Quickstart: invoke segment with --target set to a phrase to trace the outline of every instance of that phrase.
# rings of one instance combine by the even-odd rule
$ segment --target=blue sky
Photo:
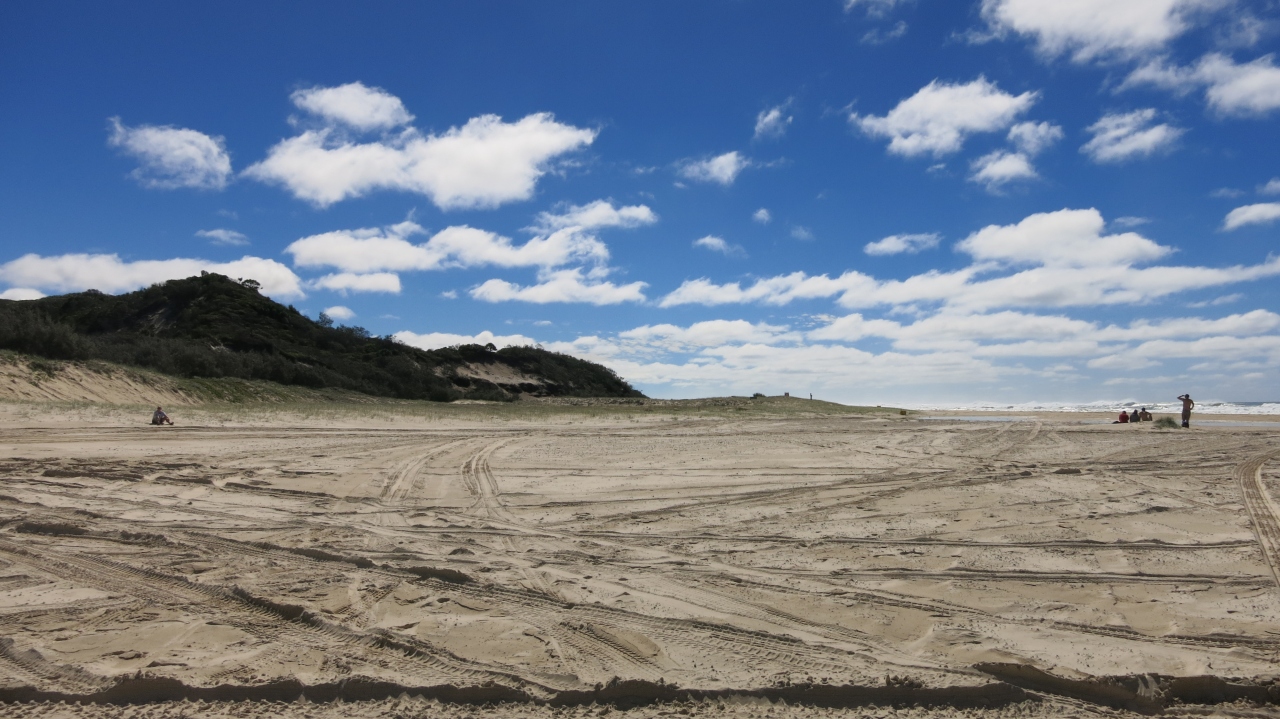
[[[469,341],[540,345],[607,363],[653,397],[790,391],[845,402],[921,404],[1164,398],[1181,393],[1233,401],[1275,400],[1280,386],[1280,66],[1280,6],[1273,0],[819,0],[803,2],[379,3],[374,11],[344,3],[102,4],[18,1],[0,9],[0,296],[13,300],[90,288],[117,293],[206,269],[258,280],[279,301],[427,348]]]

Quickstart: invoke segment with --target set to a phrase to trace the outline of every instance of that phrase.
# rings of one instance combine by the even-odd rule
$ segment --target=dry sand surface
[[[1081,416],[1028,416],[1005,422],[927,420],[885,412],[814,412],[797,400],[753,406],[449,407],[426,411],[190,409],[171,428],[144,427],[145,409],[0,403],[0,702],[0,714],[17,717],[340,716],[726,716],[1061,716],[1153,711],[1260,717],[1280,705],[1280,424],[1171,430],[1081,423]]]

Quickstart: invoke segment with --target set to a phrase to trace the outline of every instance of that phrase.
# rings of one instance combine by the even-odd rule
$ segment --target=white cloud
[[[898,21],[892,27],[887,30],[882,30],[878,28],[873,28],[865,33],[859,41],[865,45],[882,45],[902,37],[908,32],[908,24],[904,21]]]
[[[243,246],[249,244],[247,236],[239,232],[229,229],[197,230],[196,236],[207,238],[211,240],[212,244],[226,246]]]
[[[536,340],[522,335],[496,335],[489,331],[484,331],[474,335],[466,335],[447,333],[433,333],[419,334],[408,331],[394,333],[393,337],[404,344],[426,350],[431,350],[465,344],[493,344],[500,349],[511,346],[534,346],[538,344]]]
[[[40,299],[46,295],[38,290],[27,288],[10,288],[0,293],[0,299],[16,301]]]
[[[1066,267],[1107,266],[1121,266],[1160,259],[1172,251],[1133,232],[1113,235],[1103,235],[1105,224],[1103,217],[1096,209],[1082,210],[1065,210],[1033,214],[1014,225],[990,225],[972,234],[957,245],[957,249],[969,254],[979,261]]]
[[[1280,108],[1280,68],[1274,65],[1274,55],[1269,54],[1245,64],[1238,64],[1231,58],[1220,53],[1208,53],[1194,65],[1187,67],[1170,66],[1163,60],[1153,61],[1133,71],[1119,89],[1143,85],[1151,85],[1182,93],[1203,87],[1206,101],[1213,110],[1222,116],[1261,116]]]
[[[972,161],[970,181],[982,184],[991,192],[997,192],[1005,185],[1013,181],[1036,179],[1038,175],[1026,154],[1018,152],[995,151]]]
[[[844,11],[849,12],[858,6],[863,6],[869,16],[876,17],[882,17],[892,11],[895,6],[906,2],[909,0],[844,0]]]
[[[905,253],[914,254],[926,249],[930,249],[937,246],[941,236],[937,233],[916,233],[914,234],[902,234],[892,235],[864,246],[864,252],[869,255],[881,256]]]
[[[605,262],[608,258],[608,249],[599,240],[572,227],[558,230],[546,236],[534,237],[522,245],[515,245],[510,238],[466,226],[446,227],[422,244],[412,244],[408,238],[427,232],[419,224],[408,221],[387,227],[330,232],[299,239],[284,249],[293,256],[295,265],[305,267],[327,266],[354,273],[385,271],[432,270],[456,267],[498,266],[503,267],[557,267],[573,262]]]
[[[586,205],[562,207],[559,213],[543,212],[538,215],[531,229],[537,232],[547,233],[570,227],[577,227],[583,230],[606,227],[634,228],[655,223],[659,218],[649,207],[642,205],[615,207],[611,201],[597,200]]]
[[[891,153],[911,157],[928,154],[938,157],[959,151],[968,135],[997,131],[1009,126],[1017,116],[1028,110],[1038,99],[1038,92],[1028,92],[1015,96],[1004,92],[983,77],[965,84],[950,84],[935,80],[899,104],[883,117],[851,114],[849,120],[869,136],[891,139],[888,148]]]
[[[790,104],[790,101],[760,112],[757,117],[753,136],[756,140],[781,137],[793,120],[792,116],[786,114]]]
[[[590,276],[585,277],[581,269],[575,268],[542,273],[536,285],[522,286],[498,279],[491,279],[469,291],[472,298],[489,302],[521,301],[539,304],[572,302],[599,305],[610,305],[628,302],[641,302],[645,300],[643,290],[648,284],[641,282],[619,285]]]
[[[276,144],[265,159],[246,169],[245,174],[261,181],[282,185],[297,197],[323,207],[348,198],[361,196],[376,190],[397,190],[423,194],[442,209],[489,208],[508,202],[531,198],[537,181],[548,171],[551,159],[593,143],[597,132],[560,123],[549,113],[537,113],[508,124],[496,115],[482,115],[438,135],[423,135],[412,129],[376,142],[353,143],[331,128],[310,130]]]
[[[727,186],[732,184],[740,172],[752,163],[736,151],[731,151],[721,155],[702,160],[688,161],[682,164],[679,169],[679,174],[688,179],[701,182],[712,182]]]
[[[752,214],[752,220],[760,224],[768,224],[772,218],[771,213],[765,208],[761,208]]]
[[[1258,188],[1258,192],[1262,194],[1280,194],[1280,178],[1273,178],[1264,185]]]
[[[349,291],[358,292],[379,292],[397,294],[401,291],[401,285],[400,278],[395,273],[370,273],[366,274],[344,273],[336,273],[323,276],[308,283],[309,287],[339,292],[344,295]]]
[[[1211,300],[1190,303],[1186,306],[1193,308],[1200,308],[1234,303],[1244,298],[1243,293],[1233,293],[1228,295],[1220,296]]]
[[[1168,150],[1185,131],[1167,124],[1152,124],[1156,117],[1156,111],[1150,108],[1131,112],[1104,115],[1086,130],[1095,136],[1080,148],[1096,162],[1118,162],[1138,157],[1149,156],[1157,152]]]
[[[1280,218],[1280,202],[1253,204],[1236,208],[1229,212],[1224,220],[1223,229],[1229,231],[1244,226],[1254,224],[1265,224],[1273,222]]]
[[[794,239],[804,241],[810,241],[814,239],[814,233],[806,227],[798,225],[792,227],[789,234]]]
[[[111,128],[108,145],[119,148],[139,161],[140,166],[130,174],[146,187],[164,189],[187,188],[222,190],[225,186],[231,173],[231,164],[223,138],[210,136],[191,129],[145,125],[127,128],[118,117],[110,119]]]
[[[1064,133],[1062,128],[1049,122],[1023,122],[1012,125],[1007,136],[1009,141],[1021,152],[1029,156],[1037,155],[1063,138]]]
[[[1280,255],[1257,265],[1219,268],[1163,265],[1141,268],[1133,265],[1163,258],[1172,250],[1134,233],[1102,235],[1105,223],[1097,210],[1064,210],[1033,215],[1014,225],[983,227],[956,246],[974,257],[975,264],[950,272],[929,271],[900,280],[881,280],[853,270],[834,277],[797,272],[758,279],[748,285],[737,282],[717,284],[705,278],[689,280],[658,301],[661,307],[696,304],[711,306],[735,303],[783,305],[797,300],[831,298],[846,308],[885,306],[908,309],[931,304],[970,312],[1003,307],[1058,307],[1132,304],[1152,301],[1179,292],[1222,286],[1280,275]]]
[[[1111,221],[1111,224],[1123,228],[1130,228],[1148,224],[1152,221],[1148,218],[1135,216],[1120,216]]]
[[[1216,0],[1072,0],[982,0],[982,14],[995,33],[1012,32],[1033,38],[1039,52],[1051,58],[1069,53],[1076,62],[1114,58],[1122,59],[1161,50],[1192,27],[1197,12],[1223,4]]]
[[[202,271],[221,274],[236,279],[254,279],[260,283],[265,295],[288,298],[304,296],[300,279],[286,266],[273,260],[247,256],[232,262],[218,263],[200,259],[183,259],[124,261],[116,254],[69,254],[45,257],[35,254],[28,254],[0,266],[0,282],[56,292],[71,292],[95,289],[109,293],[127,292],[156,283],[198,275]]]
[[[1088,361],[1087,366],[1092,369],[1117,370],[1129,372],[1157,366],[1161,363],[1129,351],[1125,351],[1115,354],[1107,355]]]
[[[675,352],[684,352],[702,348],[728,345],[793,343],[801,341],[803,336],[784,326],[770,325],[762,322],[753,324],[744,320],[711,320],[694,323],[685,329],[671,324],[647,325],[618,333],[619,342],[632,352],[640,352],[653,349]]]
[[[344,306],[339,305],[330,307],[323,310],[323,313],[332,319],[340,321],[345,321],[353,318],[357,315],[354,311]]]
[[[745,251],[741,246],[729,243],[725,240],[717,236],[708,235],[693,241],[693,246],[702,248],[721,253],[727,256],[743,257],[746,255]]]
[[[401,100],[380,88],[369,88],[358,81],[335,87],[316,87],[298,90],[291,94],[291,99],[296,106],[330,121],[347,125],[358,130],[368,131],[390,129],[411,122],[414,118],[405,108]]]

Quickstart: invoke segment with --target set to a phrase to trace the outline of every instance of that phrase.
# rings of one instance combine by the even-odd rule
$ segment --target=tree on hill
[[[522,395],[639,397],[644,396],[606,367],[570,356],[529,347],[511,347],[494,351],[491,346],[467,345],[428,351],[412,348],[389,337],[374,337],[362,327],[336,325],[325,315],[319,322],[259,294],[257,283],[203,272],[200,276],[166,282],[120,296],[91,291],[18,302],[0,300],[0,348],[48,358],[74,360],[94,359],[147,368],[181,377],[236,377],[318,388],[333,387],[389,397],[446,401],[461,398],[507,400]],[[529,381],[501,383],[481,378],[483,367],[499,365]]]

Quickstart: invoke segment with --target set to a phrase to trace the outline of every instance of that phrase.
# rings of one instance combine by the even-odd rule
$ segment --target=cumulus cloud
[[[7,300],[16,301],[40,299],[46,295],[38,290],[30,288],[11,288],[0,292],[0,299]]]
[[[575,262],[602,263],[608,259],[608,249],[598,239],[572,226],[547,235],[534,237],[522,245],[515,245],[510,238],[467,226],[447,227],[420,244],[413,244],[409,238],[426,233],[425,229],[411,220],[387,227],[328,232],[299,239],[285,248],[285,252],[293,256],[295,265],[303,267],[332,267],[351,273],[445,269],[451,267],[473,267],[482,266],[551,268]]]
[[[203,271],[225,275],[232,278],[254,279],[260,283],[264,294],[279,298],[304,297],[301,280],[286,266],[273,260],[247,256],[232,262],[220,263],[199,259],[178,258],[165,260],[124,261],[117,254],[67,254],[47,257],[34,254],[28,254],[0,266],[0,281],[12,285],[56,292],[72,292],[94,289],[109,293],[127,292],[156,283],[197,275]]]
[[[345,321],[353,318],[357,315],[354,311],[344,306],[339,305],[326,308],[322,313],[334,320]]]
[[[1166,124],[1153,124],[1156,117],[1156,110],[1148,108],[1131,112],[1105,115],[1086,129],[1094,136],[1080,150],[1099,163],[1119,162],[1138,157],[1146,157],[1158,152],[1167,151],[1186,130]]]
[[[431,333],[419,334],[408,331],[394,333],[393,338],[404,344],[426,350],[432,350],[466,344],[493,344],[500,349],[511,346],[534,346],[539,344],[536,340],[522,335],[496,335],[489,331],[483,331],[474,335],[468,335],[448,333]]]
[[[812,241],[815,237],[811,230],[803,226],[797,225],[792,227],[789,234],[794,239],[804,241]]]
[[[1141,358],[1160,357],[1164,364],[1176,358],[1203,359],[1234,367],[1260,369],[1280,367],[1280,315],[1263,309],[1218,318],[1176,317],[1106,325],[1058,314],[1041,314],[1009,310],[980,313],[946,310],[907,323],[855,314],[820,318],[820,325],[805,332],[783,325],[734,319],[715,319],[684,326],[672,324],[645,325],[613,334],[581,336],[571,341],[545,343],[546,348],[605,363],[633,383],[675,389],[681,394],[748,394],[755,391],[832,393],[847,400],[866,387],[901,388],[933,384],[954,387],[961,377],[966,384],[1007,383],[1021,375],[1041,385],[1080,365],[1103,375],[1142,368]],[[436,347],[460,341],[455,339],[419,346]],[[856,346],[867,339],[874,349]],[[1073,358],[1077,362],[1064,364],[1060,358]]]
[[[228,229],[198,230],[195,236],[206,238],[210,240],[212,244],[226,246],[243,246],[249,244],[247,236],[239,232]]]
[[[369,273],[365,274],[347,273],[334,273],[317,278],[308,283],[310,287],[338,292],[344,295],[349,291],[356,292],[379,292],[397,294],[401,291],[401,285],[400,278],[395,273]]]
[[[1006,138],[1017,151],[995,150],[970,162],[971,173],[969,180],[984,185],[990,193],[999,194],[1004,187],[1012,182],[1035,179],[1039,176],[1032,163],[1032,158],[1060,140],[1064,135],[1061,127],[1048,122],[1022,122],[1011,126]]]
[[[772,219],[771,213],[765,208],[760,208],[752,214],[752,220],[760,224],[768,224]]]
[[[1253,204],[1236,208],[1229,212],[1224,220],[1223,230],[1233,230],[1244,226],[1256,224],[1268,224],[1280,218],[1280,202]]]
[[[231,173],[231,163],[222,137],[213,137],[191,129],[146,125],[127,127],[117,118],[110,118],[109,145],[120,149],[141,163],[130,175],[146,187],[162,189],[188,188],[218,190],[225,188]]]
[[[1264,185],[1258,188],[1258,192],[1262,194],[1280,194],[1280,178],[1273,178]]]
[[[406,109],[400,99],[380,88],[370,88],[358,81],[335,87],[314,87],[295,91],[291,96],[291,101],[299,108],[335,123],[340,123],[361,131],[384,130],[407,124],[415,118]]]
[[[679,167],[679,173],[682,177],[699,182],[716,183],[726,186],[731,185],[742,170],[750,166],[751,162],[736,151],[731,151],[718,156],[696,161],[687,161]]]
[[[721,253],[727,256],[741,257],[745,257],[745,251],[741,246],[729,243],[719,236],[708,235],[693,241],[693,246]]]
[[[998,192],[1003,186],[1014,181],[1036,179],[1038,175],[1027,155],[1019,152],[995,151],[972,161],[970,181],[982,184],[991,192]]]
[[[982,228],[959,243],[957,249],[969,254],[979,261],[1066,267],[1105,266],[1127,265],[1160,259],[1170,253],[1170,249],[1132,232],[1104,236],[1105,221],[1097,209],[1081,210],[1065,210],[1033,214],[1016,224],[1003,226],[993,225]]]
[[[1105,223],[1097,210],[1064,210],[1033,215],[1014,225],[984,227],[957,244],[957,249],[973,256],[975,264],[950,272],[930,271],[900,280],[879,280],[862,272],[848,271],[836,277],[799,272],[758,279],[744,286],[741,282],[718,284],[706,278],[687,281],[659,301],[660,307],[695,304],[710,306],[737,303],[780,305],[805,299],[834,298],[840,305],[851,308],[883,306],[910,308],[923,304],[972,311],[1004,307],[1064,307],[1145,303],[1179,292],[1227,285],[1280,275],[1280,255],[1257,265],[1219,268],[1188,266],[1136,266],[1166,257],[1173,251],[1135,233],[1103,234]]]
[[[1063,138],[1064,133],[1062,128],[1049,122],[1022,122],[1012,126],[1007,135],[1008,139],[1018,151],[1031,156],[1037,155]]]
[[[760,112],[757,116],[753,135],[756,140],[781,137],[794,119],[787,112],[791,102],[789,101],[782,104]]]
[[[1276,67],[1273,54],[1266,55],[1248,63],[1238,64],[1230,57],[1220,53],[1208,53],[1193,66],[1184,67],[1169,64],[1163,59],[1154,60],[1134,70],[1126,79],[1120,89],[1149,84],[1182,94],[1203,87],[1206,102],[1212,110],[1223,116],[1261,116],[1280,108],[1280,67]]]
[[[597,200],[585,205],[568,205],[560,208],[559,212],[541,212],[530,229],[536,232],[550,233],[564,228],[575,227],[586,230],[607,227],[632,228],[653,224],[659,219],[649,207],[642,205],[615,207],[610,200]]]
[[[914,254],[926,249],[930,249],[937,246],[941,236],[937,233],[917,233],[915,234],[902,234],[892,235],[864,246],[864,252],[869,255],[882,256],[906,253]]]
[[[751,323],[744,320],[712,320],[694,323],[686,328],[671,324],[647,325],[618,333],[618,341],[630,350],[638,353],[654,349],[675,352],[684,352],[709,347],[748,344],[776,344],[780,342],[799,342],[803,336],[784,326],[771,325],[763,322]]]
[[[491,302],[520,301],[539,304],[556,303],[585,303],[597,305],[610,305],[628,302],[641,302],[645,300],[644,289],[648,283],[638,282],[620,285],[585,274],[580,268],[543,272],[536,285],[522,286],[499,279],[491,279],[470,290],[471,298]]]
[[[266,158],[248,168],[244,174],[257,180],[283,186],[295,196],[321,207],[378,190],[395,190],[422,194],[442,209],[490,208],[531,197],[538,180],[549,171],[552,159],[591,144],[597,132],[560,123],[549,113],[536,113],[509,124],[496,115],[482,115],[438,135],[425,135],[412,129],[371,142],[357,143],[331,127],[308,131],[282,141],[270,149]]]
[[[952,84],[934,80],[910,97],[903,100],[884,116],[850,114],[849,121],[867,135],[889,139],[889,152],[908,157],[928,154],[939,157],[959,151],[969,135],[998,131],[1010,126],[1017,117],[1028,110],[1038,100],[1038,92],[1026,92],[1016,96],[1004,92],[983,76],[964,84]]]
[[[1216,0],[1079,0],[1064,2],[1057,0],[982,0],[982,15],[996,34],[1015,33],[1032,39],[1040,53],[1052,59],[1068,53],[1076,63],[1102,59],[1124,59],[1159,51],[1193,27],[1197,13],[1222,4]]]

